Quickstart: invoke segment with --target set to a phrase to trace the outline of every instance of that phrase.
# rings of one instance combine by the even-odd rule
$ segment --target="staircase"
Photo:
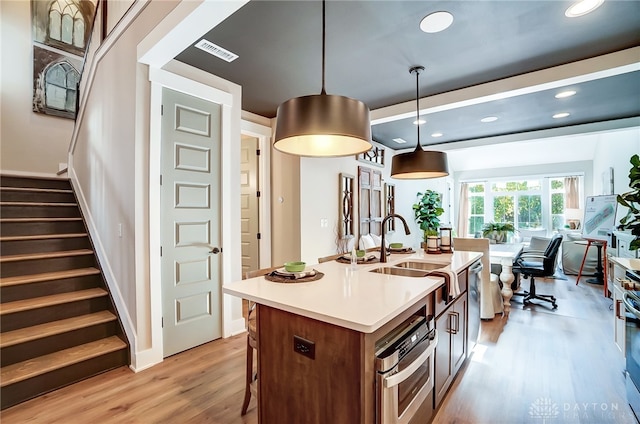
[[[0,175],[0,396],[2,409],[97,374],[129,363],[129,348],[105,284],[69,180]]]

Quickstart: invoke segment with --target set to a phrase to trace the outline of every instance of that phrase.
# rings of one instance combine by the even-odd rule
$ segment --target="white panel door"
[[[220,241],[220,179],[221,109],[220,105],[164,88],[163,93],[162,138],[162,163],[161,216],[163,324],[164,356],[168,356],[221,337],[221,320]]]
[[[260,268],[259,247],[258,235],[259,231],[258,162],[257,157],[258,141],[255,137],[243,137],[241,148],[241,161],[240,165],[241,179],[241,236],[242,270],[243,274],[251,270],[256,270]]]

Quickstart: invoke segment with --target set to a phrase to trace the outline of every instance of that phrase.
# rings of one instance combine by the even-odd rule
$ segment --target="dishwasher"
[[[479,260],[468,268],[468,349],[467,351],[469,355],[477,343],[480,330],[480,283],[481,273],[483,269],[482,262]]]

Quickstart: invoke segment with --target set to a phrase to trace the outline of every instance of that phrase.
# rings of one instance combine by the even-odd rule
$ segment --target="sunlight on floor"
[[[482,362],[485,353],[487,349],[487,346],[483,345],[477,343],[472,352],[471,359],[474,362]]]

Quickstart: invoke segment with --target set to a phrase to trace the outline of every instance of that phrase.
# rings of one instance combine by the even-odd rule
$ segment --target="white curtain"
[[[462,182],[460,190],[460,198],[458,216],[458,220],[457,231],[458,237],[469,237],[468,230],[469,232],[469,206],[468,187],[468,183]]]
[[[565,192],[565,202],[564,209],[579,209],[579,177],[572,176],[564,178]]]

